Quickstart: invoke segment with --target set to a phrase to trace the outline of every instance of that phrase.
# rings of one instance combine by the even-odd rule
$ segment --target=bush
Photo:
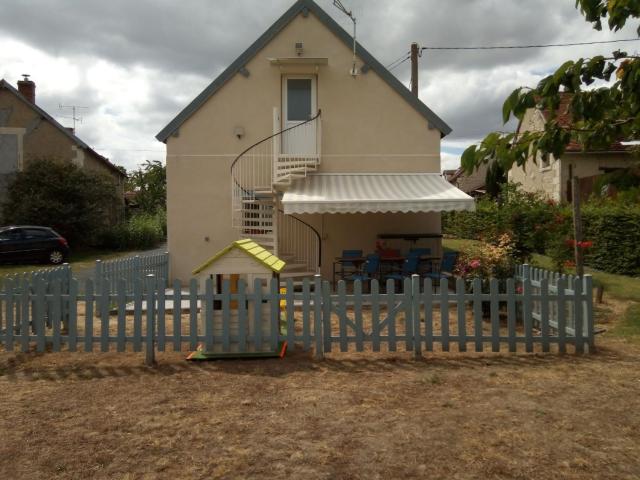
[[[166,238],[166,215],[164,211],[160,211],[154,214],[141,213],[135,215],[126,222],[101,231],[96,247],[119,250],[144,249],[152,248],[162,241]]]
[[[86,245],[91,243],[96,233],[103,228],[119,207],[115,186],[110,176],[85,171],[70,163],[57,162],[49,159],[29,161],[24,171],[18,173],[8,189],[6,202],[2,205],[4,222],[10,224],[28,224],[50,226],[60,233],[73,245]]]
[[[502,193],[501,204],[487,199],[478,200],[475,212],[456,212],[443,215],[443,232],[462,238],[474,239],[496,244],[501,235],[507,233],[513,238],[513,255],[520,261],[528,260],[532,253],[545,253],[551,257],[557,270],[562,271],[568,266],[573,266],[574,252],[572,213],[570,205],[557,205],[538,196],[516,192],[511,185]],[[591,201],[582,207],[583,229],[583,241],[578,247],[583,249],[585,265],[605,272],[630,275],[640,275],[640,203],[628,202],[620,198],[614,199]]]
[[[558,212],[558,207],[554,202],[546,200],[539,195],[517,191],[515,184],[505,185],[497,202],[487,197],[478,200],[475,212],[452,212],[443,215],[443,232],[462,238],[481,240],[491,243],[497,243],[502,235],[506,233],[512,237],[514,255],[520,260],[524,261],[529,259],[532,253],[543,253],[553,237],[556,233],[555,217]]]

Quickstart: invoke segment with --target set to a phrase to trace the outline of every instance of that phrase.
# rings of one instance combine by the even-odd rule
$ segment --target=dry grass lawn
[[[598,337],[599,353],[587,356],[548,354],[429,354],[417,362],[406,353],[334,353],[322,361],[313,361],[310,355],[298,352],[281,360],[187,363],[182,353],[158,353],[158,368],[143,367],[141,353],[69,353],[47,354],[0,352],[0,479],[162,478],[379,479],[407,478],[640,479],[640,345],[606,333]],[[627,305],[613,302],[599,320],[610,330]]]

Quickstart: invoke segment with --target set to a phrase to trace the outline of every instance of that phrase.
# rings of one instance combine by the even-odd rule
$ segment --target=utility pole
[[[418,44],[414,42],[411,45],[410,56],[411,54],[411,90],[414,95],[418,98],[418,65],[419,49]]]

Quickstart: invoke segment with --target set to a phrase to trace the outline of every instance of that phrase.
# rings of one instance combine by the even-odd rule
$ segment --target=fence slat
[[[181,282],[176,279],[173,283],[173,351],[181,351],[182,337],[182,299]]]
[[[6,325],[5,336],[5,350],[11,353],[14,349],[14,282],[8,278],[4,280],[5,303],[5,321]]]
[[[275,277],[270,280],[270,299],[271,303],[270,314],[270,345],[271,351],[277,351],[279,343],[280,323],[280,305],[279,282]]]
[[[541,279],[540,284],[540,306],[541,328],[541,335],[542,351],[546,353],[550,351],[550,335],[549,312],[549,281],[547,277]]]
[[[324,357],[323,339],[322,326],[323,328],[322,313],[322,295],[321,276],[317,274],[314,277],[314,329],[315,351],[315,356],[318,360]]]
[[[362,300],[363,282],[359,280],[354,283],[354,320],[356,329],[355,334],[355,344],[357,352],[362,352],[364,349],[364,332],[363,327],[362,304]]]
[[[583,290],[585,302],[585,307],[584,311],[585,317],[585,325],[587,332],[587,344],[589,349],[589,353],[593,353],[595,348],[594,337],[594,325],[593,302],[593,280],[591,275],[587,274],[584,277],[584,288]]]
[[[45,330],[46,328],[45,320],[46,310],[46,300],[45,293],[46,285],[44,279],[38,275],[38,279],[35,283],[35,288],[36,292],[35,299],[35,308],[32,317],[32,321],[35,325],[36,335],[36,348],[37,352],[44,352],[46,348]]]
[[[198,284],[196,279],[192,278],[189,283],[189,304],[190,308],[189,315],[189,346],[190,350],[195,351],[198,345]]]
[[[492,338],[492,352],[500,352],[500,332],[499,309],[498,297],[499,291],[499,287],[498,280],[494,278],[490,278],[490,314]]]
[[[336,307],[339,323],[339,336],[340,352],[348,352],[347,326],[346,319],[347,312],[346,295],[346,285],[344,280],[339,280],[338,285],[337,305]]]
[[[248,316],[247,307],[247,296],[246,294],[247,286],[245,281],[241,279],[238,284],[238,352],[247,352],[247,340],[248,324],[247,320]]]
[[[163,352],[165,351],[166,341],[166,323],[165,319],[166,311],[165,285],[166,283],[162,277],[156,277],[157,300],[156,317],[157,339],[157,347],[158,351]]]
[[[474,326],[475,348],[475,352],[483,352],[483,325],[482,308],[481,289],[482,287],[480,278],[475,278],[472,283],[473,295],[473,314]]]
[[[450,344],[449,313],[449,309],[448,278],[444,277],[440,279],[440,303],[441,325],[441,339],[442,350],[447,353],[450,349]]]
[[[558,322],[558,348],[560,353],[566,353],[566,315],[565,292],[566,285],[564,276],[557,280],[557,288]]]
[[[284,309],[281,307],[281,314],[284,310],[286,329],[286,339],[288,348],[294,349],[295,337],[295,328],[294,305],[294,291],[293,279],[290,278],[285,281],[284,297]]]
[[[420,303],[420,279],[419,275],[412,275],[411,280],[411,322],[413,326],[413,336],[414,358],[420,358],[422,355],[422,341],[421,326]]]
[[[254,324],[254,347],[256,351],[261,351],[263,342],[262,337],[263,319],[263,284],[261,279],[257,278],[254,281],[254,316],[253,320]]]
[[[432,280],[429,278],[424,279],[423,298],[425,317],[425,350],[431,353],[434,349],[433,342],[433,287]]]
[[[517,351],[516,336],[516,305],[515,282],[513,278],[509,278],[506,283],[507,301],[507,322],[508,344],[509,352],[515,353]]]
[[[72,278],[69,282],[68,311],[69,316],[68,325],[68,347],[70,352],[77,352],[77,339],[78,335],[77,322],[78,289],[78,281]]]
[[[372,349],[375,353],[380,351],[380,303],[379,284],[377,279],[373,279],[371,282],[371,327]]]
[[[583,329],[583,317],[582,280],[576,276],[572,283],[574,293],[573,300],[574,307],[573,309],[573,313],[575,320],[575,345],[576,353],[584,353],[584,347],[585,339]]]
[[[101,352],[109,352],[109,332],[110,314],[109,316],[110,298],[109,292],[110,288],[107,279],[103,279],[100,283],[100,322],[101,326],[100,335]]]
[[[465,281],[461,278],[456,278],[456,291],[457,313],[458,348],[458,352],[467,352],[466,337],[466,316]]]
[[[387,307],[386,311],[387,315],[386,321],[386,325],[388,336],[387,344],[389,352],[394,352],[397,350],[396,335],[396,323],[395,304],[396,300],[395,289],[395,281],[389,278],[386,283],[386,287]]]
[[[87,279],[85,286],[85,322],[84,345],[83,352],[93,352],[93,327],[94,305],[94,285],[92,279]]]
[[[155,340],[157,335],[155,318],[156,308],[156,294],[157,288],[155,276],[152,274],[146,275],[146,283],[147,291],[146,300],[147,310],[145,332],[146,336],[145,345],[145,364],[149,366],[155,364]]]
[[[61,349],[61,331],[62,297],[62,279],[58,279],[53,281],[51,290],[52,296],[51,302],[52,304],[51,312],[52,316],[52,329],[53,339],[52,346],[54,352],[59,352]]]
[[[209,277],[205,279],[205,295],[204,302],[205,320],[204,324],[205,342],[205,350],[209,352],[213,351],[214,345],[214,302],[213,279]],[[223,294],[222,303],[222,323],[228,325],[230,316],[230,303],[229,299],[230,291],[230,280],[227,278],[222,281],[222,290]]]
[[[413,316],[413,303],[412,296],[413,294],[412,281],[411,277],[406,277],[403,281],[403,293],[402,298],[404,314],[405,332],[405,350],[409,352],[413,350],[413,331],[414,327]]]
[[[126,351],[126,311],[127,307],[126,288],[126,281],[123,277],[117,280],[116,288],[117,294],[116,293],[117,313],[117,341],[116,348],[118,352],[122,352]]]
[[[533,352],[533,336],[532,301],[531,297],[532,293],[532,288],[531,279],[529,275],[528,265],[525,265],[523,283],[523,319],[525,339],[525,349],[527,353]]]
[[[30,326],[30,286],[28,281],[25,277],[22,281],[20,299],[20,309],[19,307],[21,318],[21,348],[22,352],[29,352],[30,334],[29,335]]]
[[[231,305],[230,298],[231,294],[230,281],[229,279],[223,279],[222,286],[222,323],[221,327],[222,345],[223,352],[228,353],[230,350],[230,334],[231,312]],[[213,304],[213,286],[212,289],[212,295],[211,300]],[[213,308],[212,311],[211,309],[213,319]]]
[[[332,327],[331,323],[332,311],[332,298],[330,290],[330,286],[328,281],[322,281],[322,304],[323,308],[322,321],[322,329],[324,340],[324,352],[331,352],[332,348]]]
[[[133,300],[134,308],[133,343],[133,352],[140,352],[142,349],[142,306],[143,302],[142,279],[138,277],[133,280]]]
[[[303,348],[304,351],[309,351],[311,347],[311,321],[310,323],[311,309],[310,282],[308,278],[303,279],[303,286],[302,290],[303,300],[302,326]]]

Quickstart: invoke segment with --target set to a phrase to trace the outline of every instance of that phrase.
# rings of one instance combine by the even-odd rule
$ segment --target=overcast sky
[[[70,111],[58,109],[60,104],[85,106],[77,132],[82,139],[115,163],[130,169],[147,159],[164,160],[164,146],[153,137],[292,4],[294,0],[135,0],[35,0],[3,1],[0,22],[0,77],[15,85],[21,73],[30,73],[37,86],[37,103],[65,125],[71,126]],[[424,46],[512,45],[593,41],[636,37],[634,24],[617,33],[595,31],[575,9],[573,0],[342,0],[347,7],[353,9],[358,21],[358,40],[386,66],[403,55],[413,40]],[[523,50],[425,52],[420,63],[420,98],[454,129],[443,141],[443,169],[458,166],[461,150],[494,129],[503,129],[500,112],[503,100],[515,87],[534,84],[567,59],[610,52],[620,45]],[[350,32],[352,22],[332,5],[332,0],[318,0],[319,5]],[[392,71],[408,86],[409,61]],[[621,45],[630,52],[640,50],[640,41]]]

